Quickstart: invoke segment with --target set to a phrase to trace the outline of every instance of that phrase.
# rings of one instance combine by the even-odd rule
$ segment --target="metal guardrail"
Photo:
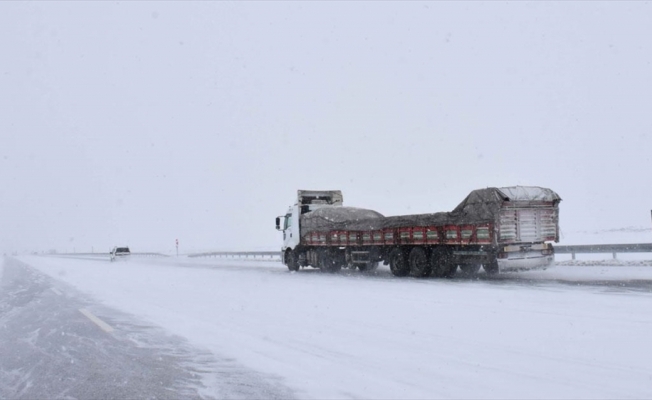
[[[56,253],[44,254],[50,256],[76,256],[89,257],[87,256],[96,257],[110,257],[110,253]],[[133,252],[129,255],[139,257],[169,257],[169,256],[161,253],[139,252]]]
[[[187,256],[192,258],[197,257],[214,257],[218,258],[239,259],[245,259],[261,261],[281,261],[281,251],[255,251],[249,252],[243,251],[245,252],[208,252],[204,253],[188,254]]]
[[[612,253],[613,259],[617,259],[617,253],[643,253],[648,252],[652,253],[652,243],[633,243],[631,244],[600,244],[578,245],[562,245],[554,246],[555,254],[572,254],[572,260],[576,260],[576,254],[587,254]],[[257,261],[281,261],[281,251],[222,251],[220,252],[208,252],[189,254],[186,256],[191,258],[208,257]],[[109,257],[109,253],[55,253],[47,255],[54,256],[104,256]],[[131,253],[132,256],[143,257],[169,257],[169,255],[158,253],[143,252],[141,253]]]
[[[139,257],[169,257],[169,255],[167,255],[160,253],[147,253],[149,252],[141,253],[137,252],[135,253],[131,253],[131,255]]]
[[[652,252],[652,243],[635,243],[633,244],[601,244],[579,245],[554,246],[555,254],[571,254],[574,261],[576,258],[576,254],[612,253],[613,259],[617,259],[617,253],[631,253]]]
[[[586,254],[611,253],[614,259],[617,259],[617,253],[631,253],[652,252],[652,243],[636,243],[632,244],[601,244],[579,245],[564,245],[554,246],[555,254],[571,254],[574,261],[576,258],[576,254]],[[212,257],[234,259],[267,260],[281,261],[281,251],[253,251],[251,252],[243,251],[241,252],[211,252],[192,254],[186,255],[189,257]]]

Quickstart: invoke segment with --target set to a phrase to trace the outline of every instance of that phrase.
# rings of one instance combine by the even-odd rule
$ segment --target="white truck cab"
[[[340,190],[321,191],[307,190],[298,190],[296,204],[290,207],[285,215],[276,218],[276,229],[283,232],[283,238],[282,257],[284,262],[288,250],[294,250],[299,246],[301,237],[300,226],[300,215],[310,212],[319,208],[328,207],[337,207],[343,205],[343,196]]]

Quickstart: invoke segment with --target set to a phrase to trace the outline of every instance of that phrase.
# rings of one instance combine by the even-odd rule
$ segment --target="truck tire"
[[[292,271],[298,271],[300,267],[298,261],[297,256],[295,252],[289,249],[286,253],[285,260],[289,270]]]
[[[497,260],[493,262],[488,264],[485,264],[484,263],[483,268],[488,275],[494,275],[498,273],[499,272],[499,268]]]
[[[457,269],[457,265],[451,262],[450,258],[450,254],[448,251],[441,249],[436,249],[431,252],[430,260],[431,272],[432,276],[440,278],[449,278],[455,275]]]
[[[418,278],[425,277],[429,275],[431,271],[431,267],[428,259],[426,251],[421,247],[414,247],[410,252],[409,256],[409,260],[410,276]]]
[[[457,271],[458,266],[455,264],[450,264],[448,265],[449,269],[448,271],[444,277],[447,278],[453,278],[455,275]]]
[[[410,268],[407,260],[405,256],[403,251],[399,248],[395,248],[390,251],[389,255],[389,259],[390,269],[393,274],[398,277],[406,276],[410,272]]]
[[[480,271],[481,265],[479,264],[475,265],[471,264],[466,264],[468,265],[461,265],[459,266],[461,270],[464,274],[472,275],[478,273],[479,269]]]
[[[319,255],[319,267],[322,272],[331,272],[329,273],[337,272],[341,270],[342,266],[337,257],[328,253],[323,253]]]
[[[368,272],[375,271],[378,267],[379,263],[377,262],[369,262],[365,264],[360,264],[358,265],[358,269],[362,272]]]

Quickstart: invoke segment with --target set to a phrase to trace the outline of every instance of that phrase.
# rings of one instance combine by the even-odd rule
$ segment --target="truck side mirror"
[[[276,230],[280,230],[280,217],[276,217],[275,221],[276,225]]]

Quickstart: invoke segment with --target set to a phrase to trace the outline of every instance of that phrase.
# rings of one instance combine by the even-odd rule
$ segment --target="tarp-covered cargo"
[[[474,190],[451,212],[441,212],[425,214],[384,217],[375,211],[349,207],[325,207],[300,216],[303,235],[313,232],[346,231],[364,231],[417,226],[434,226],[489,223],[499,221],[501,208],[507,202],[532,202],[549,203],[553,206],[557,206],[561,198],[553,191],[548,188],[516,186],[503,188],[489,188]]]
[[[382,222],[385,216],[375,211],[361,208],[337,206],[338,207],[326,207],[315,210],[305,214],[301,215],[301,227],[304,234],[315,232],[322,232],[342,230],[371,230],[382,229]]]

